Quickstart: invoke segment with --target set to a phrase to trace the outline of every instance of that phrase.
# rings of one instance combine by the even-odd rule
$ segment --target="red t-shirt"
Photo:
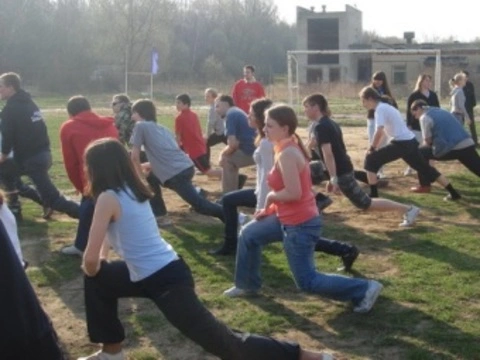
[[[180,137],[180,144],[184,151],[188,154],[191,159],[195,159],[202,155],[206,154],[206,146],[204,138],[203,138],[201,126],[197,114],[189,109],[187,109],[180,112],[180,113],[175,120],[175,133]]]
[[[232,97],[236,106],[240,108],[248,114],[250,107],[251,102],[257,99],[265,97],[265,92],[262,84],[256,81],[251,83],[247,83],[243,78],[235,83],[232,92]]]

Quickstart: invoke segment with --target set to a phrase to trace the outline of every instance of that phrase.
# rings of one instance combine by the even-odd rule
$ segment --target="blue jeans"
[[[88,241],[89,233],[93,218],[94,213],[95,205],[93,198],[83,196],[81,200],[79,214],[79,224],[78,222],[76,237],[74,243],[75,246],[78,250],[85,251],[86,246]]]
[[[283,226],[283,234],[284,248],[290,268],[296,284],[299,289],[306,292],[315,293],[323,296],[329,298],[342,301],[351,301],[356,305],[364,298],[368,285],[367,280],[354,278],[333,274],[324,274],[317,271],[315,267],[314,250],[321,228],[321,216],[317,216],[301,224],[293,226]]]
[[[263,246],[273,242],[281,242],[283,237],[282,227],[276,215],[271,215],[260,220],[253,220],[242,227],[239,235],[237,248],[235,272],[235,286],[241,289],[256,291],[260,289],[262,283],[260,270]]]
[[[346,301],[352,301],[356,306],[364,297],[369,283],[363,279],[358,279],[332,274],[324,274],[316,271],[314,260],[314,249],[321,231],[321,220],[319,216],[299,225],[293,226],[282,226],[276,215],[271,215],[259,221],[253,220],[243,227],[240,234],[237,249],[235,277],[235,286],[244,290],[259,291],[262,282],[260,272],[262,246],[269,243],[283,240],[285,253],[297,287],[304,291],[314,293],[337,300]]]
[[[222,199],[222,203],[225,222],[224,247],[235,249],[237,246],[238,214],[237,206],[242,206],[254,208],[257,203],[257,201],[254,189],[243,189],[230,192],[224,195]]]
[[[49,207],[57,211],[62,212],[73,218],[79,218],[79,204],[75,202],[67,200],[58,190],[52,182],[49,176],[48,171],[52,164],[52,159],[50,151],[44,151],[25,160],[21,165],[21,173],[28,176],[32,181],[45,207]],[[24,195],[21,192],[20,195]]]
[[[165,181],[164,186],[174,191],[185,201],[193,207],[195,211],[201,214],[215,217],[224,222],[224,218],[222,206],[218,204],[209,201],[199,194],[195,187],[193,186],[192,181],[195,171],[193,166]]]

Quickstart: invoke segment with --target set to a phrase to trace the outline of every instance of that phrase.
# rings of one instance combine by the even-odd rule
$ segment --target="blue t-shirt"
[[[247,115],[244,111],[237,107],[232,107],[227,111],[226,118],[226,129],[225,136],[235,136],[239,143],[239,149],[247,155],[252,155],[255,150],[255,146],[254,141],[256,135],[256,131],[248,125],[248,119]]]

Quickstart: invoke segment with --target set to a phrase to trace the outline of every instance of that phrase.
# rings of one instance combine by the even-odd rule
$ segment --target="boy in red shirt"
[[[232,91],[232,97],[234,101],[234,104],[248,114],[250,109],[250,105],[252,101],[261,98],[265,97],[265,91],[261,83],[256,80],[254,75],[255,73],[255,69],[253,65],[247,65],[243,67],[244,78],[237,81],[234,85]]]
[[[203,173],[211,177],[221,177],[221,173],[220,170],[211,169],[209,160],[207,154],[205,139],[204,139],[199,119],[196,113],[190,109],[191,101],[189,94],[181,94],[176,97],[176,108],[179,113],[175,120],[175,133],[177,142],[181,148],[185,151],[198,169]]]

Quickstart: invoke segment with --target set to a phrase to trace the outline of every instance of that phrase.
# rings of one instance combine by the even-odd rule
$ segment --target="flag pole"
[[[150,76],[150,98],[153,102],[153,73],[151,73]]]

